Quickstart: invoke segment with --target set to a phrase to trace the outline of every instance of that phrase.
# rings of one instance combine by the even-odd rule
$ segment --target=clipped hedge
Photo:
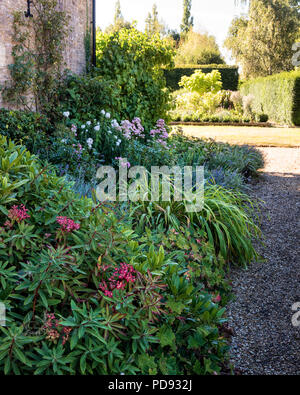
[[[212,65],[186,65],[178,66],[171,70],[165,70],[165,75],[167,86],[173,91],[180,89],[179,85],[178,85],[183,75],[184,76],[191,76],[196,70],[201,69],[205,73],[209,73],[214,70],[219,70],[222,77],[223,89],[228,90],[234,91],[238,89],[239,75],[237,66],[210,64]]]
[[[256,112],[268,114],[270,120],[279,124],[300,125],[300,71],[293,71],[291,72],[285,72],[271,76],[258,78],[244,83],[241,87],[241,93],[244,95],[252,94],[254,96],[253,109]]]

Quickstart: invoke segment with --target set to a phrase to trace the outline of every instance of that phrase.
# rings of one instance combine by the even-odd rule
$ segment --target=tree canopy
[[[161,21],[159,21],[157,6],[156,4],[153,4],[152,12],[153,13],[149,12],[145,22],[145,31],[148,35],[159,34],[161,37],[166,35],[167,34],[167,30],[165,24]]]
[[[194,21],[193,23],[193,18],[191,15],[192,0],[184,0],[183,5],[183,17],[181,26],[181,31],[182,33],[186,33],[193,27]]]
[[[200,33],[190,30],[187,34],[182,37],[175,59],[175,64],[225,64],[224,59],[223,59],[219,48],[214,36],[209,35],[206,33]]]
[[[225,42],[225,46],[232,52],[232,55],[243,68],[243,74],[247,77],[265,76],[284,71],[288,71],[293,69],[292,60],[292,47],[297,39],[300,25],[299,20],[299,1],[291,0],[251,0],[249,3],[249,12],[248,17],[244,16],[234,19],[229,30],[228,36]]]
[[[133,27],[135,27],[135,22],[131,23],[125,20],[122,13],[121,8],[120,0],[118,0],[116,1],[114,18],[114,23],[108,26],[105,31],[108,34],[116,32],[124,28],[129,29]]]

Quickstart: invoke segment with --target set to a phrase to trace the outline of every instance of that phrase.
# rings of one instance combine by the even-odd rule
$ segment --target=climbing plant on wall
[[[32,108],[40,112],[49,114],[52,112],[56,98],[56,87],[61,75],[64,63],[63,52],[66,45],[66,38],[70,30],[69,25],[69,16],[63,11],[59,10],[57,0],[42,0],[33,3],[33,18],[25,18],[24,13],[20,12],[13,13],[13,42],[15,43],[12,52],[14,62],[9,67],[12,79],[10,83],[3,88],[3,96],[10,102],[23,107]]]

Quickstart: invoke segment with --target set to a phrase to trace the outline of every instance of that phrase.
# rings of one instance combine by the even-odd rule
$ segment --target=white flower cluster
[[[111,117],[111,114],[105,111],[106,110],[101,110],[101,114],[107,118],[108,119],[112,118]]]
[[[88,138],[86,142],[87,142],[89,150],[90,149],[92,149],[93,141],[93,139],[92,138]]]

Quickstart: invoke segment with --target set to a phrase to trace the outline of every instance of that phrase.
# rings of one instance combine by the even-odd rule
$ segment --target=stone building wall
[[[58,6],[66,11],[70,18],[71,33],[67,40],[67,44],[64,56],[67,68],[78,74],[85,71],[86,63],[85,45],[84,42],[87,28],[91,30],[92,12],[92,0],[58,0]],[[0,86],[10,78],[8,67],[13,61],[11,54],[13,45],[12,38],[13,29],[12,27],[13,19],[12,12],[21,10],[22,12],[27,10],[27,0],[0,0]],[[0,106],[9,106],[9,103],[3,103],[0,93]],[[34,9],[31,13],[34,14]]]

